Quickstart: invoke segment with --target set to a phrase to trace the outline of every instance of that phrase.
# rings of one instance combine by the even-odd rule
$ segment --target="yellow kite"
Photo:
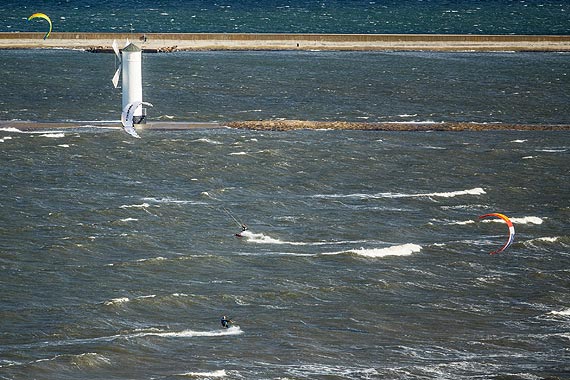
[[[51,20],[46,14],[42,13],[35,13],[30,16],[29,16],[27,20],[30,21],[31,19],[38,18],[42,18],[46,20],[49,24],[49,30],[45,35],[43,39],[45,40],[50,34],[52,30],[52,24]]]

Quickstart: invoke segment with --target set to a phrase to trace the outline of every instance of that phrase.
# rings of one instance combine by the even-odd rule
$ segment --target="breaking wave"
[[[192,377],[207,378],[221,378],[226,376],[227,375],[225,370],[216,370],[218,371],[206,372],[190,372],[177,375],[178,376]]]
[[[360,256],[374,258],[379,258],[391,256],[409,256],[415,253],[420,252],[422,248],[420,245],[409,243],[400,245],[383,248],[377,248],[367,249],[363,248],[357,249],[352,249],[343,251],[326,253],[321,253],[324,255],[337,255],[341,254],[352,253]]]
[[[313,196],[316,198],[344,198],[367,199],[396,198],[420,198],[427,197],[425,198],[438,197],[449,198],[466,195],[480,195],[487,194],[483,188],[474,188],[472,189],[449,192],[418,193],[416,194],[396,193],[388,192],[384,193],[368,194],[358,193],[345,195],[335,194],[325,195],[327,194],[320,194]]]

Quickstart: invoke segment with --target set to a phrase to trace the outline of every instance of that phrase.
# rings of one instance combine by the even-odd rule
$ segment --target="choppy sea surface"
[[[214,1],[202,0],[128,0],[124,1],[106,0],[67,0],[57,1],[45,0],[35,1],[3,0],[0,4],[0,32],[44,31],[45,27],[41,22],[26,22],[27,17],[36,12],[47,13],[53,21],[54,31],[71,32],[171,32],[314,33],[449,33],[472,34],[570,34],[570,6],[566,0],[491,0],[483,1],[461,0],[419,0],[411,1],[389,0],[255,0]]]
[[[147,111],[149,119],[168,121],[223,121],[274,119],[330,120],[384,122],[398,121],[415,122],[473,122],[529,124],[569,124],[570,53],[460,52],[456,53],[414,52],[330,52],[278,51],[273,52],[188,52],[144,54],[142,68],[144,99],[155,106]],[[120,119],[121,89],[114,89],[111,80],[118,64],[113,54],[95,54],[80,50],[0,50],[0,120],[65,121],[107,121]]]
[[[260,132],[241,130],[144,131],[138,141],[117,130],[78,126],[72,130],[23,133],[13,129],[0,130],[0,289],[0,379],[470,379],[569,379],[570,309],[570,248],[569,135],[561,132],[412,133],[329,131]],[[516,229],[515,243],[502,254],[488,255],[507,240],[507,227],[503,222],[478,220],[478,215],[499,211],[511,217]],[[218,320],[224,314],[234,319],[235,327],[222,329]],[[236,220],[250,225],[243,238],[233,236],[240,230]]]
[[[570,135],[566,132],[431,132],[312,131],[262,132],[222,128],[181,131],[142,130],[137,141],[116,128],[95,126],[120,119],[121,92],[110,85],[117,63],[113,55],[61,50],[0,50],[0,119],[73,123],[72,129],[23,132],[13,128],[0,128],[0,379],[480,379],[525,380],[570,378],[570,170]],[[570,59],[568,53],[271,52],[180,52],[143,55],[143,98],[155,105],[147,111],[151,120],[228,122],[234,120],[272,119],[543,124],[568,124]],[[265,32],[419,33],[430,32],[554,34],[568,32],[568,5],[563,1],[273,2],[157,2],[66,1],[33,3],[2,1],[0,31],[41,31],[43,24],[24,21],[33,11],[50,13],[57,31],[126,31],[176,32]],[[504,253],[488,255],[506,242],[508,229],[503,222],[477,219],[490,211],[508,214],[517,230],[514,242]],[[236,322],[231,329],[222,329],[218,319],[225,314]],[[250,229],[238,239],[239,223],[246,223]]]

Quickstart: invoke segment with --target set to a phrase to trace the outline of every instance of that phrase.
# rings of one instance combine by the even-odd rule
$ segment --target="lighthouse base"
[[[146,108],[143,108],[142,111],[142,115],[139,115],[133,116],[133,124],[146,124]]]

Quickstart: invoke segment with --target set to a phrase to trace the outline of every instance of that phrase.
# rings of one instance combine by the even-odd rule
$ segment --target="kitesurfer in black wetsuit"
[[[240,233],[234,234],[238,237],[242,237],[244,232],[248,230],[248,226],[244,223],[242,224],[241,225],[242,231]]]
[[[227,318],[228,317],[224,315],[221,319],[221,321],[220,321],[223,328],[229,328],[233,322],[231,319]]]

